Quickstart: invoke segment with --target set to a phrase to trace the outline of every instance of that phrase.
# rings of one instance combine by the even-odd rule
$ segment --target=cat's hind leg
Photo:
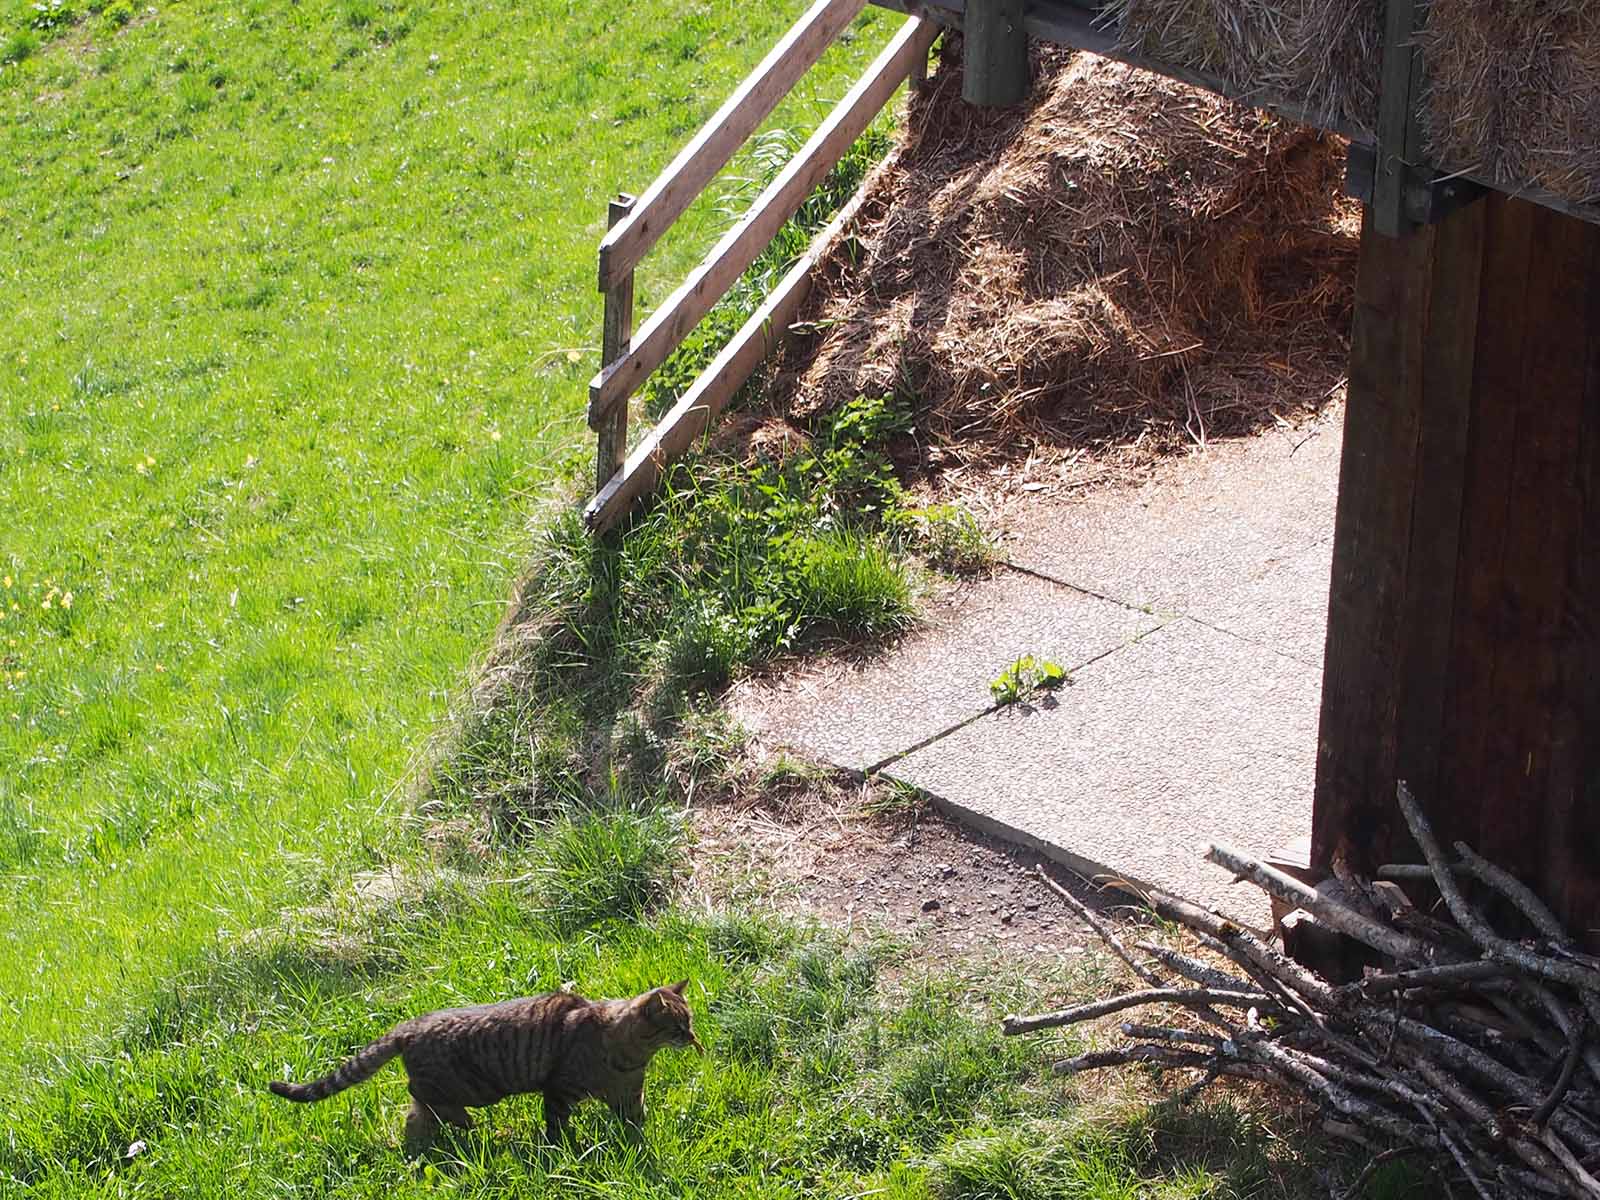
[[[569,1132],[568,1121],[573,1105],[563,1098],[547,1091],[544,1095],[544,1106],[547,1140],[553,1145],[566,1140]]]
[[[417,1158],[430,1147],[441,1123],[433,1108],[414,1097],[405,1117],[404,1148],[407,1158]]]

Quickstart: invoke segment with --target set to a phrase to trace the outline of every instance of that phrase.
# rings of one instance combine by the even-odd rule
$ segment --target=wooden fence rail
[[[600,280],[607,299],[602,370],[591,380],[588,422],[599,434],[596,494],[584,511],[591,530],[609,528],[658,478],[665,461],[682,453],[745,381],[793,320],[825,240],[843,227],[836,221],[632,456],[623,461],[629,399],[736,282],[909,76],[921,77],[938,25],[910,18],[863,75],[739,221],[631,338],[632,272],[641,258],[827,46],[864,6],[859,0],[819,0],[780,43],[795,55],[794,61],[774,51],[640,198],[613,203],[612,226],[601,246]]]
[[[627,459],[624,469],[617,471],[599,490],[585,511],[591,530],[602,533],[657,484],[667,463],[684,454],[708,428],[756,368],[776,347],[810,294],[814,268],[854,219],[874,179],[893,159],[878,168],[796,263],[707,368]]]
[[[599,288],[603,293],[618,285],[684,211],[849,24],[865,8],[866,0],[818,0],[782,39],[640,197],[628,216],[608,232],[599,249]]]

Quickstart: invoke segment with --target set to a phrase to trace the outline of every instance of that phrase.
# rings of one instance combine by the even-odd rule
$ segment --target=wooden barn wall
[[[1526,202],[1493,194],[1399,241],[1363,231],[1338,508],[1314,816],[1313,863],[1326,867],[1338,855],[1361,872],[1387,861],[1420,861],[1394,805],[1395,779],[1408,779],[1446,841],[1461,838],[1535,886],[1591,948],[1600,950],[1600,228]]]

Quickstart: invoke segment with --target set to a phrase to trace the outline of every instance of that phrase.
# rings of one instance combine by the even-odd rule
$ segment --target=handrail
[[[867,0],[817,0],[635,202],[630,214],[607,233],[599,249],[599,290],[605,292],[618,285],[709,183],[803,75],[865,7]]]

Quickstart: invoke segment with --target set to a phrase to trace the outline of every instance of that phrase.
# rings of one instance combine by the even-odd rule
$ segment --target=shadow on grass
[[[1032,1121],[988,1135],[956,1141],[935,1154],[934,1194],[953,1200],[1074,1200],[1080,1197],[1214,1197],[1229,1200],[1259,1197],[1325,1197],[1322,1163],[1311,1161],[1258,1114],[1225,1100],[1190,1107],[1161,1102],[1123,1115],[1112,1113],[1063,1121]]]

